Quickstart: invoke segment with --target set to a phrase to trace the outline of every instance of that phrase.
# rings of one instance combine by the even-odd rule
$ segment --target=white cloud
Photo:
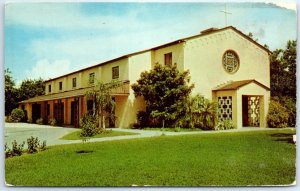
[[[48,62],[50,61],[46,59],[42,59],[38,61],[37,61],[35,65],[29,70],[27,70],[26,69],[25,74],[28,79],[37,79],[41,77],[42,79],[47,80],[47,79],[55,77],[71,72],[70,68],[71,64],[69,60],[56,60],[52,62]]]

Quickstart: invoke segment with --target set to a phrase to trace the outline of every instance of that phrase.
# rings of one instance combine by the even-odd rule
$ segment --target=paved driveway
[[[60,140],[61,137],[69,133],[74,131],[78,131],[78,129],[72,128],[68,128],[56,127],[45,125],[30,124],[24,123],[5,123],[5,142],[10,146],[12,141],[16,140],[19,143],[26,142],[28,137],[29,139],[32,135],[34,137],[38,137],[38,139],[42,141],[41,142],[45,140],[47,141],[47,145],[64,144],[68,143],[68,141],[64,140]]]

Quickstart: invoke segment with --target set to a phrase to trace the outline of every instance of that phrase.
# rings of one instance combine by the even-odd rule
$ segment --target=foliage
[[[282,106],[278,100],[276,99],[271,99],[270,101],[268,114],[267,115],[267,122],[269,127],[274,128],[286,128],[288,123],[289,115],[286,108]]]
[[[44,88],[45,90],[44,82],[41,78],[36,80],[27,79],[23,81],[22,82],[19,88],[16,88],[15,85],[14,79],[13,79],[11,71],[7,68],[6,70],[5,68],[5,115],[8,115],[12,110],[18,106],[18,102],[37,96],[42,95],[44,95]]]
[[[80,132],[81,137],[90,137],[100,133],[99,130],[102,128],[97,128],[97,125],[98,121],[96,116],[88,114],[85,114],[82,119],[81,117],[80,124],[81,129],[82,127],[81,134]]]
[[[292,97],[296,100],[296,41],[288,41],[286,47],[286,49],[282,50],[283,49],[278,49],[272,52],[270,60],[271,64],[270,65],[270,74],[271,90],[271,95],[274,96],[288,96]]]
[[[37,152],[39,147],[40,147],[40,142],[37,136],[35,139],[32,135],[31,137],[27,139],[27,145],[28,147],[27,152],[29,153],[33,153]]]
[[[36,123],[40,125],[43,125],[43,118],[40,118],[36,120]]]
[[[45,139],[40,146],[39,149],[42,151],[46,150],[47,146],[46,141]]]
[[[234,129],[234,126],[232,120],[221,120],[223,121],[219,121],[215,127],[214,129],[217,130],[223,130]]]
[[[294,144],[289,144],[287,140],[292,139],[293,129],[278,129],[276,130],[268,130],[230,133],[205,133],[190,135],[183,135],[145,138],[103,142],[92,142],[85,144],[58,145],[36,156],[24,156],[5,159],[5,174],[6,182],[13,185],[30,186],[34,185],[45,186],[132,186],[132,184],[141,185],[180,186],[209,186],[213,185],[220,186],[255,185],[278,185],[291,184],[296,178],[296,148]],[[95,151],[90,153],[77,153],[78,150]],[[50,172],[56,176],[49,176]]]
[[[271,98],[273,100],[275,100],[281,104],[286,110],[287,113],[288,111],[288,119],[287,126],[291,127],[295,127],[296,123],[296,99],[292,97],[288,96],[286,96],[276,97],[276,96]]]
[[[5,143],[5,157],[7,158],[9,157],[20,156],[22,155],[25,142],[21,143],[23,144],[18,144],[16,140],[15,139],[12,143],[12,149],[10,149],[7,145],[7,143]]]
[[[22,109],[16,108],[14,109],[13,109],[10,116],[10,120],[13,122],[20,122],[25,116],[24,111]]]
[[[89,90],[86,94],[87,99],[92,100],[93,102],[93,108],[92,115],[98,119],[98,128],[102,128],[105,129],[105,124],[107,120],[110,120],[115,121],[116,119],[114,112],[115,108],[115,102],[112,97],[111,94],[112,90],[121,86],[123,82],[119,81],[112,81],[109,83],[98,82],[96,86],[90,91]]]
[[[142,95],[146,103],[147,109],[149,111],[151,111],[151,116],[157,119],[164,128],[165,125],[173,126],[178,118],[183,115],[186,111],[185,103],[194,86],[188,84],[190,80],[189,71],[179,72],[176,66],[162,66],[157,63],[152,70],[143,72],[141,73],[140,77],[135,84],[132,85],[132,88],[136,97]]]
[[[214,129],[215,125],[217,109],[217,105],[216,103],[209,100],[198,94],[190,99],[189,104],[189,115],[190,115],[189,119],[191,122],[191,126],[194,127],[199,127],[204,130],[210,130]]]
[[[14,80],[13,80],[11,71],[9,69],[5,69],[5,104],[5,115],[9,115],[13,109],[17,107],[18,103],[17,97],[18,93],[17,89],[16,89]]]
[[[48,122],[49,125],[51,126],[55,126],[56,124],[57,123],[55,118],[50,118]]]
[[[18,99],[19,101],[26,100],[30,98],[32,98],[36,96],[44,95],[45,91],[45,86],[44,81],[40,78],[38,79],[27,79],[23,80],[19,88],[18,89]]]

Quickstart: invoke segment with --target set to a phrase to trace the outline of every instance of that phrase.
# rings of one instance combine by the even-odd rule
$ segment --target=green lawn
[[[104,133],[103,133],[90,137],[87,138],[95,138],[110,137],[117,136],[132,135],[136,135],[139,133],[134,133],[128,132],[116,131],[108,130]],[[80,136],[80,131],[77,131],[70,133],[62,137],[61,139],[70,140],[80,140],[83,138],[81,137]]]
[[[276,185],[291,184],[295,178],[295,170],[296,147],[291,141],[293,132],[289,129],[279,129],[281,130],[226,133],[199,134],[175,136],[163,136],[150,138],[91,143],[85,143],[50,147],[47,151],[31,155],[24,155],[20,157],[9,158],[5,160],[5,172],[6,182],[13,185],[32,186],[121,186],[142,185],[171,186],[196,186],[219,185]]]

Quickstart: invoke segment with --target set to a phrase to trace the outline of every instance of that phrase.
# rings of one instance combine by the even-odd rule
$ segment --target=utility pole
[[[224,13],[225,17],[225,26],[227,26],[227,15],[229,14],[233,14],[229,12],[227,12],[227,5],[225,2],[225,9],[221,11],[220,12]]]

